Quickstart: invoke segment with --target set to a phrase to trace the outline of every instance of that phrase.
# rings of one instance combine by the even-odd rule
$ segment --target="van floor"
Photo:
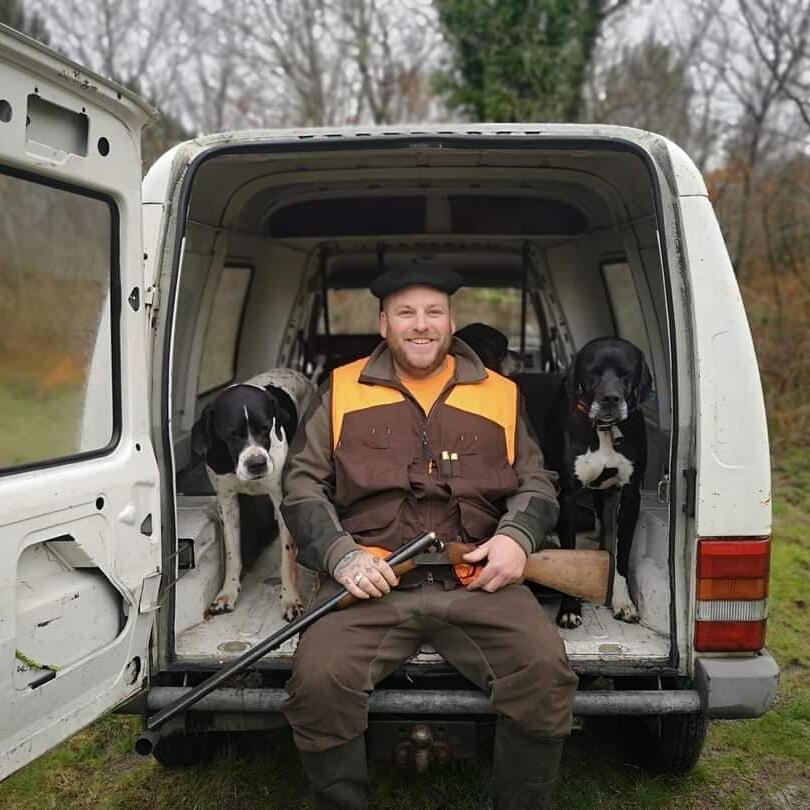
[[[200,495],[178,497],[178,537],[192,540],[194,547],[194,567],[183,572],[177,583],[175,626],[175,648],[177,661],[209,665],[214,660],[219,663],[233,659],[286,625],[281,615],[279,566],[280,550],[276,540],[265,547],[252,567],[245,572],[236,609],[231,613],[205,617],[205,608],[217,593],[222,578],[222,547],[213,496]],[[630,624],[615,620],[609,607],[586,603],[583,607],[583,625],[576,629],[560,629],[571,664],[580,671],[597,667],[601,670],[610,669],[612,665],[624,668],[642,664],[664,664],[669,659],[669,636],[645,624],[642,609],[642,623]],[[299,582],[305,603],[313,597],[316,579],[313,574],[299,566]],[[293,638],[267,657],[278,661],[291,658],[298,640]],[[443,660],[426,644],[415,658],[417,662],[432,663]],[[552,598],[542,604],[552,621],[556,617],[559,601]],[[577,538],[579,547],[594,546],[590,537],[583,535]]]

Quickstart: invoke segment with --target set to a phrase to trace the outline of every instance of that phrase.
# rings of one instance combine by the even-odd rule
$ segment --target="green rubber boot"
[[[300,760],[308,780],[313,789],[317,808],[321,810],[366,810],[369,793],[369,782],[367,766],[364,734],[349,742],[320,752],[311,752],[299,751]]]
[[[551,807],[551,795],[558,771],[564,742],[564,738],[537,737],[522,730],[513,723],[503,718],[499,718],[496,729],[493,760],[493,798],[495,810],[546,810]]]

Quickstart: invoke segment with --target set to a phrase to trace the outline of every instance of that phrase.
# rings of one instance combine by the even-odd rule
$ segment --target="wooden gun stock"
[[[610,554],[606,551],[593,549],[546,549],[532,554],[528,557],[524,573],[524,579],[591,602],[605,604],[608,600],[612,569]],[[448,559],[453,564],[464,563],[463,555],[474,549],[472,545],[451,542],[446,544],[445,549]]]

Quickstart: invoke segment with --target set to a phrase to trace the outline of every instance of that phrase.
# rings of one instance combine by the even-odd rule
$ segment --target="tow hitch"
[[[376,721],[369,724],[367,749],[371,758],[391,760],[399,767],[412,767],[421,774],[434,765],[442,765],[454,760],[475,758],[477,748],[477,726],[475,722],[460,721],[438,722]]]

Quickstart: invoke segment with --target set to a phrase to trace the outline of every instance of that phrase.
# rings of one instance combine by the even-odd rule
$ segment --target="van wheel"
[[[211,760],[220,748],[221,742],[221,735],[210,733],[176,733],[160,738],[151,753],[163,767],[187,767]]]
[[[700,757],[708,727],[708,718],[703,714],[677,715],[664,715],[628,717],[620,717],[620,726],[627,743],[642,766],[648,771],[654,774],[681,774],[691,769]]]
[[[691,769],[700,757],[707,733],[709,721],[705,713],[695,714],[675,714],[644,716],[625,716],[618,718],[620,730],[628,746],[642,766],[648,771],[655,774],[681,774]],[[677,689],[690,688],[691,684],[684,678],[640,678],[614,678],[614,689]]]

